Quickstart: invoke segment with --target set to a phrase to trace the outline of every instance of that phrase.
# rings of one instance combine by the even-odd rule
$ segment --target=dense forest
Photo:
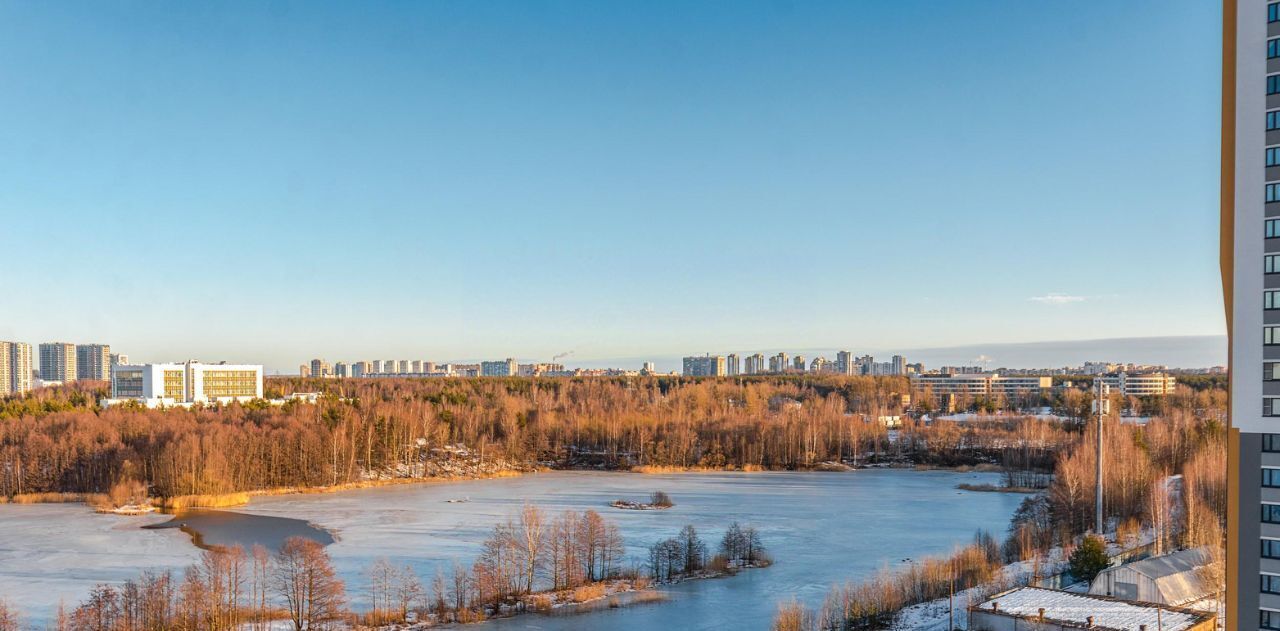
[[[721,379],[660,378],[268,380],[269,397],[296,392],[322,392],[319,403],[273,406],[263,402],[191,409],[148,410],[134,405],[100,409],[93,403],[105,393],[105,383],[83,383],[47,389],[0,401],[0,498],[45,493],[104,493],[122,485],[146,485],[153,496],[167,497],[354,483],[372,479],[440,475],[439,461],[464,457],[481,463],[477,471],[536,467],[801,469],[874,462],[947,465],[1002,464],[1019,469],[1052,472],[1061,449],[1079,440],[1081,423],[1046,421],[1012,415],[981,422],[924,424],[905,412],[912,403],[907,379],[891,377],[750,377]],[[1222,390],[1185,388],[1158,403],[1163,414],[1219,418],[1226,402]],[[1071,419],[1087,415],[1090,402],[1084,391],[1067,390],[1043,401]],[[914,392],[914,407],[932,407],[932,395]],[[891,430],[879,419],[901,417],[901,427]],[[973,407],[1013,402],[971,401]],[[1131,401],[1130,408],[1153,404]]]

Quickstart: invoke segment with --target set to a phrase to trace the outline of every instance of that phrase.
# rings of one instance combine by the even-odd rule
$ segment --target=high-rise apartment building
[[[835,364],[836,368],[836,372],[846,375],[850,375],[854,374],[855,362],[854,358],[851,352],[847,351],[839,351],[836,355],[836,359]]]
[[[891,367],[890,374],[895,375],[907,375],[907,365],[905,357],[898,355],[894,355],[891,359]]]
[[[1275,583],[1280,575],[1280,3],[1257,0],[1223,0],[1222,122],[1220,199],[1221,219],[1221,269],[1230,348],[1230,428],[1228,432],[1228,501],[1226,629],[1280,628],[1280,595],[1261,587]]]
[[[328,378],[333,377],[333,368],[330,363],[322,359],[313,359],[310,363],[309,373],[311,377],[324,378]]]
[[[22,342],[14,342],[0,341],[0,395],[19,394],[32,390],[32,350],[30,345]]]
[[[741,368],[741,361],[738,355],[734,354],[729,354],[726,358],[726,375],[731,376],[736,376],[740,374]]]
[[[76,352],[76,379],[104,381],[109,379],[112,364],[110,346],[102,344],[80,344],[75,346]]]
[[[42,381],[53,381],[67,383],[75,381],[78,375],[76,346],[70,343],[58,342],[48,342],[39,344],[39,373]]]
[[[766,365],[765,358],[761,353],[756,353],[745,358],[744,367],[744,374],[752,375],[755,374],[761,374],[766,372]]]
[[[480,364],[480,376],[490,377],[497,376],[506,377],[517,376],[518,372],[518,365],[515,359],[509,358],[502,361],[485,361]]]
[[[703,356],[691,356],[683,358],[683,375],[695,377],[718,377],[726,375],[726,360],[724,356],[713,356],[708,354]]]
[[[774,373],[781,373],[786,372],[789,367],[788,360],[788,356],[785,352],[781,352],[776,355],[769,358],[769,372]]]

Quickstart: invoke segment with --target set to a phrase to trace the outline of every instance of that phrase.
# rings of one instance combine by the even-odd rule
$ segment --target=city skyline
[[[906,2],[852,6],[743,3],[729,13],[696,6],[532,8],[518,4],[313,6],[303,15],[246,3],[196,19],[175,7],[0,6],[0,60],[0,76],[18,98],[0,98],[0,115],[14,121],[0,155],[0,211],[8,234],[36,236],[52,225],[67,238],[67,257],[48,257],[35,237],[8,241],[21,273],[0,275],[5,314],[0,339],[93,339],[102,331],[138,356],[162,358],[175,347],[195,356],[250,357],[274,367],[291,367],[325,339],[327,356],[378,355],[409,341],[439,357],[551,356],[571,349],[582,358],[677,356],[697,348],[919,347],[1224,333],[1213,245],[1217,126],[1216,8],[1199,3],[1088,3],[1071,7],[969,3],[964,7]],[[1151,306],[1172,300],[1181,306],[1151,321]],[[1156,266],[1138,283],[1127,266]],[[938,273],[974,272],[940,283]]]

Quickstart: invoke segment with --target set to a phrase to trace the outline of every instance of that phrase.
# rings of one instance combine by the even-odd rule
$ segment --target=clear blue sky
[[[1198,0],[1065,2],[894,0],[875,2],[645,2],[218,2],[0,3],[0,304],[0,339],[104,341],[138,359],[250,359],[284,370],[304,359],[548,357],[571,349],[579,359],[777,348],[918,348],[981,343],[1223,333],[1216,255],[1219,5]]]

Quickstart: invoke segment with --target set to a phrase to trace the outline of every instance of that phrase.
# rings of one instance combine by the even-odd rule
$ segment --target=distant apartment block
[[[78,373],[76,348],[74,344],[61,342],[48,342],[39,344],[39,371],[41,380],[47,382],[58,382],[69,383],[75,381]]]
[[[184,363],[125,365],[116,366],[112,379],[112,399],[103,402],[106,405],[128,401],[137,401],[149,407],[242,401],[263,397],[263,366],[257,365],[207,364],[193,361]]]
[[[111,357],[110,346],[102,344],[82,344],[76,346],[76,379],[103,381],[109,380],[112,362]]]
[[[519,364],[517,368],[517,376],[530,377],[552,376],[565,373],[565,365],[558,363],[531,363],[529,364]]]
[[[766,365],[765,358],[761,353],[756,353],[745,358],[743,374],[750,375],[761,374],[766,372]]]
[[[692,356],[683,358],[683,375],[694,377],[717,377],[726,375],[726,360],[724,356],[713,356],[708,354],[703,356]]]
[[[726,376],[736,376],[740,374],[741,370],[741,361],[738,355],[734,354],[730,354],[726,356]]]
[[[506,377],[517,376],[519,368],[516,360],[511,358],[501,361],[483,361],[480,365],[480,376],[487,377]]]
[[[836,353],[835,370],[838,374],[848,375],[854,375],[855,361],[853,354],[848,351],[840,351]]]
[[[918,390],[931,389],[936,396],[946,394],[978,396],[1003,395],[1007,396],[1026,393],[1046,391],[1052,388],[1052,377],[1043,376],[1003,376],[997,373],[961,373],[955,374],[936,373],[911,375],[912,386]]]
[[[33,385],[32,378],[32,349],[30,345],[22,342],[14,342],[0,341],[0,395],[20,394],[31,390]]]
[[[309,374],[311,377],[322,378],[328,378],[333,376],[333,371],[332,367],[327,361],[320,359],[314,359],[310,361]]]
[[[655,363],[650,361],[645,361],[642,366],[642,374],[648,375],[652,375],[656,373],[656,367]]]
[[[1164,396],[1175,393],[1177,381],[1175,377],[1161,372],[1149,373],[1136,373],[1120,372],[1106,375],[1095,378],[1099,381],[1125,396]]]
[[[786,372],[789,367],[789,360],[788,356],[785,352],[781,352],[769,358],[769,372],[774,373],[779,373]]]

